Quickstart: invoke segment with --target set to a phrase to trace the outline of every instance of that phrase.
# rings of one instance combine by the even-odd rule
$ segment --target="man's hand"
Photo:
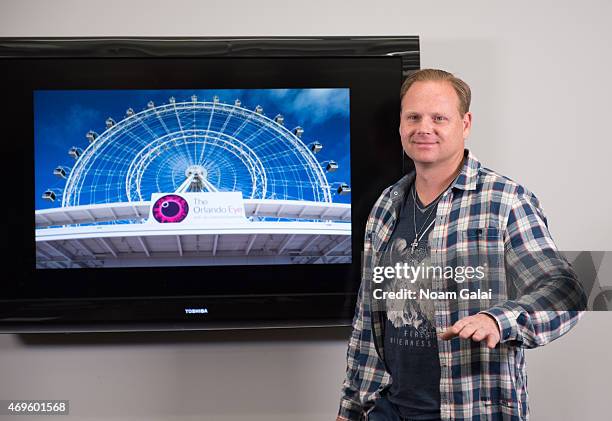
[[[500,342],[500,332],[496,320],[492,317],[486,314],[479,314],[467,317],[458,321],[439,336],[444,340],[449,340],[457,336],[463,339],[471,339],[476,342],[480,342],[485,340],[488,348],[493,349]]]

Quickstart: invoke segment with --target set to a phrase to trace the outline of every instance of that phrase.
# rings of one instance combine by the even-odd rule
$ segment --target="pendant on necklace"
[[[411,244],[411,254],[414,254],[415,250],[418,246],[418,242],[416,237]]]

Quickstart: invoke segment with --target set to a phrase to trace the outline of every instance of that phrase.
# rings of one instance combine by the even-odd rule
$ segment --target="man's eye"
[[[410,115],[406,118],[409,120],[410,120],[414,121],[418,119],[418,116],[414,115]]]
[[[445,119],[445,117],[441,116],[435,116],[434,119],[436,121],[444,121]]]

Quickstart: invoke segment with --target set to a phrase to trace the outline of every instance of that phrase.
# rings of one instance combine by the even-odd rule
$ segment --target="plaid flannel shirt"
[[[439,201],[434,228],[429,236],[432,264],[438,266],[488,264],[489,286],[494,292],[494,298],[470,304],[467,299],[453,307],[445,300],[435,300],[435,321],[437,332],[442,332],[462,318],[483,311],[494,317],[500,329],[500,342],[492,351],[483,344],[457,338],[447,341],[437,338],[441,371],[440,390],[442,420],[527,420],[529,416],[524,349],[544,345],[568,332],[577,322],[586,306],[586,297],[574,271],[557,249],[547,228],[546,219],[535,196],[520,185],[482,166],[473,154],[466,149],[463,166],[456,180]],[[404,196],[414,180],[415,173],[411,172],[383,192],[373,207],[366,225],[363,260],[363,274],[347,354],[347,373],[343,384],[339,416],[351,420],[361,420],[392,380],[385,366],[383,344],[384,312],[374,305],[372,297],[372,269],[376,264],[378,254],[383,252],[393,232]],[[432,287],[438,291],[450,290],[452,281],[432,279]],[[471,288],[477,288],[479,282],[473,282]]]

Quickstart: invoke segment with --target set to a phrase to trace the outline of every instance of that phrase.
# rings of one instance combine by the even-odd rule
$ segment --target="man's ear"
[[[468,111],[464,114],[463,119],[463,138],[466,139],[469,135],[471,130],[472,122],[472,113]]]

